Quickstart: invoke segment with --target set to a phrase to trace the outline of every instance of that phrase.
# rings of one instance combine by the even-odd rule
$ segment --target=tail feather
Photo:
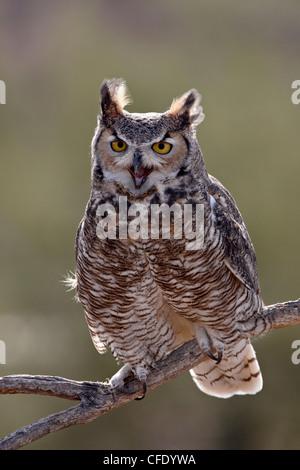
[[[258,362],[257,363],[255,352],[249,340],[241,340],[238,344],[236,350],[226,357],[225,353],[221,362],[217,365],[209,358],[201,363],[190,371],[192,377],[199,389],[206,394],[222,398],[228,398],[234,395],[250,394],[254,394],[258,392],[262,389],[262,377]]]

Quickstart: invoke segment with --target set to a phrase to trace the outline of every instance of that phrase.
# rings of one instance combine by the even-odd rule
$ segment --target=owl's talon
[[[126,394],[132,394],[136,393],[135,391],[131,391],[127,389],[124,386],[118,385],[114,387],[118,390],[118,391],[123,393]]]
[[[131,394],[136,393],[130,391],[125,387],[124,386],[124,381],[132,372],[131,368],[129,364],[125,364],[110,380],[109,382],[111,386],[119,391],[127,394]]]
[[[143,395],[139,397],[138,397],[134,400],[141,400],[145,397],[147,390],[147,384],[145,380],[142,381],[141,379],[142,387],[143,391]]]
[[[209,328],[205,328],[199,325],[195,325],[195,331],[197,340],[200,347],[207,356],[215,361],[217,366],[221,362],[223,355],[223,348],[221,343],[216,339],[214,334]],[[211,352],[211,348],[212,349],[217,351],[217,357]]]
[[[145,398],[145,397],[144,393],[143,395],[134,399],[137,401],[141,400]]]
[[[223,355],[223,351],[222,350],[218,350],[218,355],[217,359],[216,364],[219,364],[222,360]]]
[[[223,356],[223,352],[222,350],[218,350],[217,353],[218,354],[216,358],[216,356],[212,354],[210,350],[206,350],[204,351],[207,356],[216,361],[216,365],[218,365],[221,361]]]
[[[136,398],[136,400],[140,400],[144,398],[146,394],[147,390],[147,381],[146,383],[147,372],[145,368],[141,366],[136,367],[134,372],[129,364],[125,364],[110,380],[110,385],[114,388],[120,392],[127,394],[133,394],[137,393],[137,390],[131,391],[127,389],[124,385],[125,382],[128,377],[133,374],[142,385],[142,392],[143,392],[142,396]]]
[[[217,356],[216,358],[216,356],[212,354],[210,350],[204,350],[205,354],[209,357],[215,361],[216,361],[216,364],[220,362],[217,361],[219,360]]]

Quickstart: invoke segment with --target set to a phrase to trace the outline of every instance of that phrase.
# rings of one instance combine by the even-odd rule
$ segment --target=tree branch
[[[78,401],[78,404],[60,412],[52,414],[14,432],[0,440],[0,450],[17,449],[26,445],[49,434],[74,425],[87,423],[116,408],[125,404],[134,399],[138,398],[142,393],[140,383],[130,374],[125,385],[130,393],[126,394],[112,387],[107,383],[98,382],[76,381],[54,376],[13,375],[0,378],[0,394],[35,394],[53,396]],[[156,363],[151,370],[147,380],[147,388],[148,392],[173,379],[194,367],[206,358],[202,353],[195,339],[186,343]],[[259,315],[247,322],[241,323],[241,329],[250,336],[256,336],[274,329],[300,324],[300,299],[264,307],[263,312]]]

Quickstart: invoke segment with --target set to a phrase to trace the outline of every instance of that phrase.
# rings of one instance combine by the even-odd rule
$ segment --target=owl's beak
[[[152,172],[153,168],[147,168],[143,167],[142,162],[142,154],[139,152],[135,152],[134,157],[133,166],[129,167],[128,166],[128,170],[131,174],[134,180],[135,186],[138,190],[144,182],[147,176]]]
[[[133,169],[134,173],[135,174],[137,175],[139,171],[142,166],[142,156],[140,152],[135,152],[134,155]]]

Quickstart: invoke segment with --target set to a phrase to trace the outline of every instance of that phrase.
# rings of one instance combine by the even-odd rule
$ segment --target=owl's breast
[[[179,314],[189,320],[208,324],[215,321],[218,316],[225,319],[227,315],[241,316],[250,315],[259,308],[260,300],[258,296],[237,279],[227,265],[222,247],[223,240],[221,234],[215,227],[213,223],[207,223],[204,233],[202,246],[195,249],[187,249],[187,240],[168,240],[148,241],[143,244],[149,263],[152,276],[159,287],[166,302]]]

